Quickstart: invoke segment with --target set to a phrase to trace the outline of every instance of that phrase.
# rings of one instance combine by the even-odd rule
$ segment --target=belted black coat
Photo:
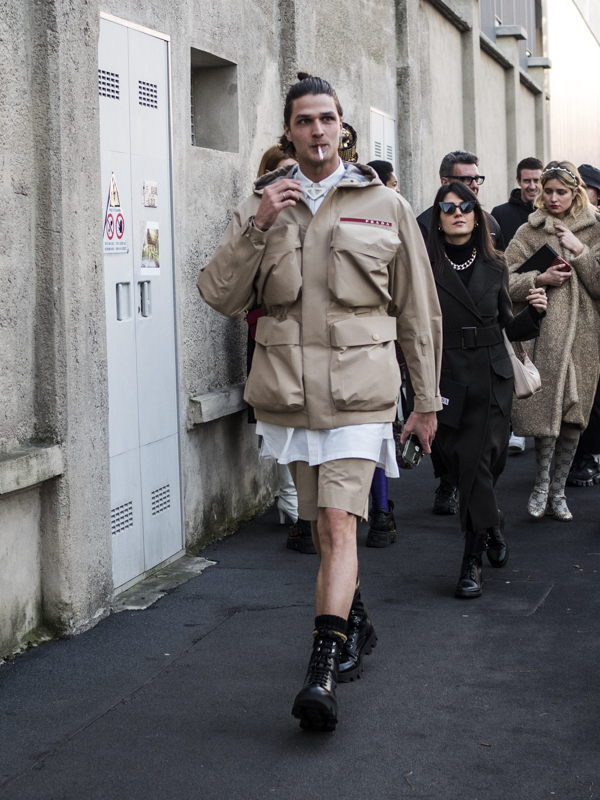
[[[467,288],[447,261],[435,279],[443,318],[444,344],[441,376],[469,387],[459,429],[440,423],[436,438],[442,457],[460,492],[460,515],[462,529],[478,530],[497,525],[500,517],[493,487],[505,467],[510,431],[510,416],[514,387],[514,372],[502,335],[504,328],[510,341],[530,340],[538,335],[541,317],[527,307],[518,316],[513,316],[508,287],[508,267],[485,261],[477,257]]]

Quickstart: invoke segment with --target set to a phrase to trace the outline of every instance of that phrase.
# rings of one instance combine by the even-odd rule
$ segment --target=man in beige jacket
[[[441,357],[441,316],[431,269],[416,220],[406,200],[383,186],[371,168],[342,162],[337,154],[342,125],[342,110],[334,90],[326,81],[300,73],[285,102],[283,144],[299,163],[270,173],[257,181],[253,195],[239,206],[210,263],[201,271],[197,284],[203,300],[226,316],[238,315],[258,301],[266,314],[258,320],[255,353],[244,397],[254,407],[265,454],[289,465],[297,487],[300,517],[311,520],[314,543],[321,560],[316,589],[316,615],[313,650],[304,686],[296,698],[292,711],[304,729],[334,730],[337,720],[336,683],[360,677],[363,655],[370,653],[378,640],[360,598],[357,576],[356,519],[367,517],[369,489],[376,463],[384,465],[388,474],[397,475],[391,425],[396,415],[401,380],[394,347],[398,337],[406,358],[415,392],[415,409],[405,425],[404,438],[413,431],[429,453],[441,404],[438,388]]]

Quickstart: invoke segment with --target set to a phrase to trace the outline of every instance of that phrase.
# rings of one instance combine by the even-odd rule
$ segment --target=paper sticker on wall
[[[121,207],[118,189],[114,172],[111,176],[106,207],[104,220],[103,237],[105,254],[119,254],[128,253],[128,243],[126,233],[126,226],[124,213]]]
[[[157,182],[149,181],[145,181],[142,190],[142,202],[145,207],[157,208]]]
[[[142,223],[142,250],[141,275],[160,275],[159,238],[159,222],[148,222]]]

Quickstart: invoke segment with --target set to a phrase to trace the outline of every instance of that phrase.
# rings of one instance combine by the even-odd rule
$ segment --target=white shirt
[[[345,171],[344,163],[340,159],[338,167],[331,175],[319,182],[315,183],[305,176],[301,171],[299,166],[295,167],[288,177],[295,179],[299,181],[307,203],[312,214],[314,215],[325,198],[329,190],[338,183],[343,178]],[[316,199],[312,199],[304,190],[312,187],[325,190],[323,194]]]
[[[257,421],[256,433],[264,438],[260,458],[275,458],[280,464],[288,464],[294,461],[307,461],[311,467],[328,461],[346,458],[355,458],[375,461],[379,467],[384,468],[387,477],[400,477],[396,459],[392,423],[368,423],[314,431],[304,428],[293,428]],[[299,181],[309,208],[314,215],[325,198],[328,191],[342,179],[347,169],[341,159],[337,168],[330,176],[315,184],[303,174],[298,166],[294,167],[288,176]],[[313,199],[306,192],[306,188],[326,189],[319,197]]]

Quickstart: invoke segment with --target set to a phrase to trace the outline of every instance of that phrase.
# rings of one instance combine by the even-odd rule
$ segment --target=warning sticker
[[[104,254],[119,254],[128,253],[129,249],[126,234],[126,225],[124,212],[121,206],[119,193],[116,180],[114,173],[112,173],[110,181],[104,219],[103,235],[104,249]]]

